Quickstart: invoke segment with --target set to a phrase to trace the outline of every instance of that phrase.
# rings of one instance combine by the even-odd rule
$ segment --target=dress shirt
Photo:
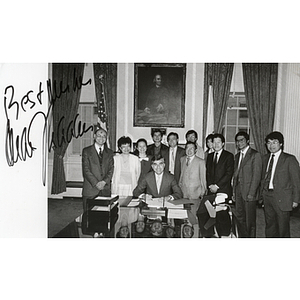
[[[157,188],[158,193],[160,193],[160,189],[163,175],[163,173],[159,175],[155,173],[155,176]]]
[[[219,160],[222,152],[223,150],[223,148],[218,152],[215,151],[213,161],[214,161],[216,154],[217,153],[218,153],[217,158],[217,164]]]
[[[190,165],[195,156],[195,155],[191,156],[187,156],[186,160],[186,164],[189,163],[189,165]]]
[[[169,156],[169,172],[174,175],[175,163],[175,159],[177,150],[177,146],[176,146],[173,148],[170,147]],[[172,158],[172,154],[173,156],[173,161]]]
[[[270,156],[268,163],[267,171],[269,166],[269,165],[272,155],[274,154],[274,160],[272,169],[270,182],[269,187],[271,189],[273,189],[274,188],[273,183],[274,174],[276,167],[279,157],[282,152],[281,148],[278,152],[274,153],[271,153]]]
[[[95,146],[95,148],[99,156],[99,151],[101,147],[101,149],[103,154],[104,146],[105,145],[100,146],[96,143],[94,144]]]

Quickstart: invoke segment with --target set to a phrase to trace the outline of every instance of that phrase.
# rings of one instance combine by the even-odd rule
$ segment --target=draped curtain
[[[94,70],[94,74],[96,94],[97,102],[101,97],[101,89],[100,76],[103,75],[104,90],[107,119],[108,140],[109,140],[110,147],[114,152],[116,149],[116,134],[117,102],[117,63],[94,63],[93,66]]]
[[[234,63],[205,63],[204,78],[204,86],[203,109],[203,142],[204,146],[205,144],[207,121],[207,114],[209,90],[209,86],[212,85],[213,91],[214,115],[214,133],[221,133],[222,127],[224,123],[231,84],[234,66]]]
[[[52,138],[54,154],[52,181],[52,194],[58,194],[66,191],[66,183],[63,159],[71,138],[72,138],[71,128],[78,110],[81,88],[80,84],[82,81],[84,69],[84,64],[60,64],[52,64],[52,91],[55,92],[56,98],[53,102],[53,133]]]
[[[255,146],[258,151],[263,154],[267,152],[266,151],[264,140],[267,134],[273,130],[275,111],[276,97],[277,87],[278,67],[278,63],[242,63],[243,70],[243,74],[246,102],[248,110],[251,129]]]

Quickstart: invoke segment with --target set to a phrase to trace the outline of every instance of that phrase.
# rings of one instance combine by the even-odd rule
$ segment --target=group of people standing
[[[289,219],[291,210],[296,207],[300,201],[300,171],[299,164],[295,156],[283,152],[284,142],[283,135],[279,132],[273,132],[268,135],[265,140],[269,154],[262,157],[260,153],[250,147],[249,135],[245,132],[238,132],[235,137],[238,152],[235,156],[224,148],[226,140],[222,134],[212,134],[206,137],[206,152],[197,143],[198,136],[196,131],[190,129],[185,136],[186,140],[185,149],[179,146],[179,135],[175,132],[170,132],[167,137],[168,146],[162,143],[163,134],[159,129],[155,129],[152,133],[153,144],[147,145],[146,139],[142,138],[137,141],[133,152],[132,141],[129,137],[121,137],[118,141],[118,152],[114,153],[106,144],[107,132],[99,128],[94,134],[94,144],[83,149],[82,156],[82,165],[84,182],[83,187],[83,209],[87,210],[87,199],[98,195],[107,196],[114,194],[144,198],[149,195],[155,198],[165,197],[168,202],[174,199],[187,198],[192,200],[191,212],[197,222],[197,211],[204,196],[220,193],[226,194],[235,204],[235,213],[240,237],[256,237],[256,213],[257,201],[263,201],[264,206],[266,226],[265,231],[267,237],[290,237]]]

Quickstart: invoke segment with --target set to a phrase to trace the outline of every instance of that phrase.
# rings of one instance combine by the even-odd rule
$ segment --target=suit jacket
[[[104,146],[103,155],[102,170],[100,167],[99,157],[94,144],[83,149],[82,156],[82,166],[83,178],[84,178],[82,194],[83,196],[92,197],[99,195],[99,191],[96,187],[96,184],[101,181],[105,181],[106,183],[103,190],[103,194],[107,195],[111,195],[111,182],[114,170],[114,164],[113,155],[114,155],[113,151],[106,146]]]
[[[154,143],[152,144],[147,147],[147,152],[146,150],[147,155],[152,156],[153,158],[154,154],[155,145]],[[161,151],[160,149],[161,156],[165,156],[167,152],[169,147],[163,144],[161,144]]]
[[[241,163],[239,170],[238,169],[238,165],[240,157],[240,152],[235,155],[234,173],[233,180],[233,192],[235,193],[237,183],[239,183],[243,199],[246,200],[248,195],[253,196],[252,202],[259,199],[259,193],[260,189],[259,188],[261,180],[262,168],[262,159],[260,153],[250,147],[246,153],[246,154]]]
[[[194,159],[190,163],[188,167],[186,164],[186,156],[181,158],[181,174],[179,182],[179,185],[182,190],[184,198],[194,199],[198,199],[204,195],[206,191],[206,170],[205,161],[195,155]]]
[[[233,175],[234,169],[234,155],[230,152],[223,149],[214,172],[213,163],[214,153],[210,153],[207,158],[206,165],[206,170],[207,188],[212,184],[216,184],[219,188],[217,192],[220,193],[226,193],[231,200],[232,195],[232,191],[231,180]]]
[[[179,199],[183,197],[183,196],[182,192],[175,179],[174,176],[165,171],[163,174],[163,176],[161,184],[160,191],[158,192],[155,178],[155,174],[154,171],[152,171],[145,175],[143,179],[139,182],[137,187],[135,188],[133,192],[133,196],[136,197],[140,196],[142,193],[146,193],[153,196],[155,198],[165,197],[169,195],[173,195],[174,199]]]
[[[180,176],[181,172],[181,159],[184,155],[185,157],[185,150],[182,148],[178,146],[177,145],[177,149],[175,159],[174,176],[177,183],[179,183]],[[164,154],[165,164],[165,170],[168,171],[169,171],[169,166],[170,162],[169,157],[171,149],[170,147],[169,147],[167,152]]]
[[[293,155],[283,152],[279,156],[274,174],[273,182],[274,190],[274,199],[278,202],[279,206],[282,211],[292,211],[292,202],[300,203],[300,193],[299,189],[300,181],[299,163]],[[263,188],[265,179],[265,175],[267,168],[268,161],[270,157],[270,153],[263,156],[263,170],[262,177],[261,188]]]

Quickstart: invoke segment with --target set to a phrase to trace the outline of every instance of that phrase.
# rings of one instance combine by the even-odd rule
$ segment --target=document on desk
[[[137,201],[132,200],[127,206],[128,207],[137,207],[140,203],[141,202]]]
[[[160,197],[162,198],[158,198],[146,199],[146,204],[147,202],[148,207],[153,207],[158,208],[163,207],[163,208],[165,207],[169,209],[183,209],[184,207],[182,202],[175,202],[178,200],[166,201],[166,197]],[[183,199],[178,199],[181,200]]]
[[[188,210],[182,209],[168,209],[168,216],[166,217],[170,218],[179,219],[184,219],[188,218],[187,211]]]

